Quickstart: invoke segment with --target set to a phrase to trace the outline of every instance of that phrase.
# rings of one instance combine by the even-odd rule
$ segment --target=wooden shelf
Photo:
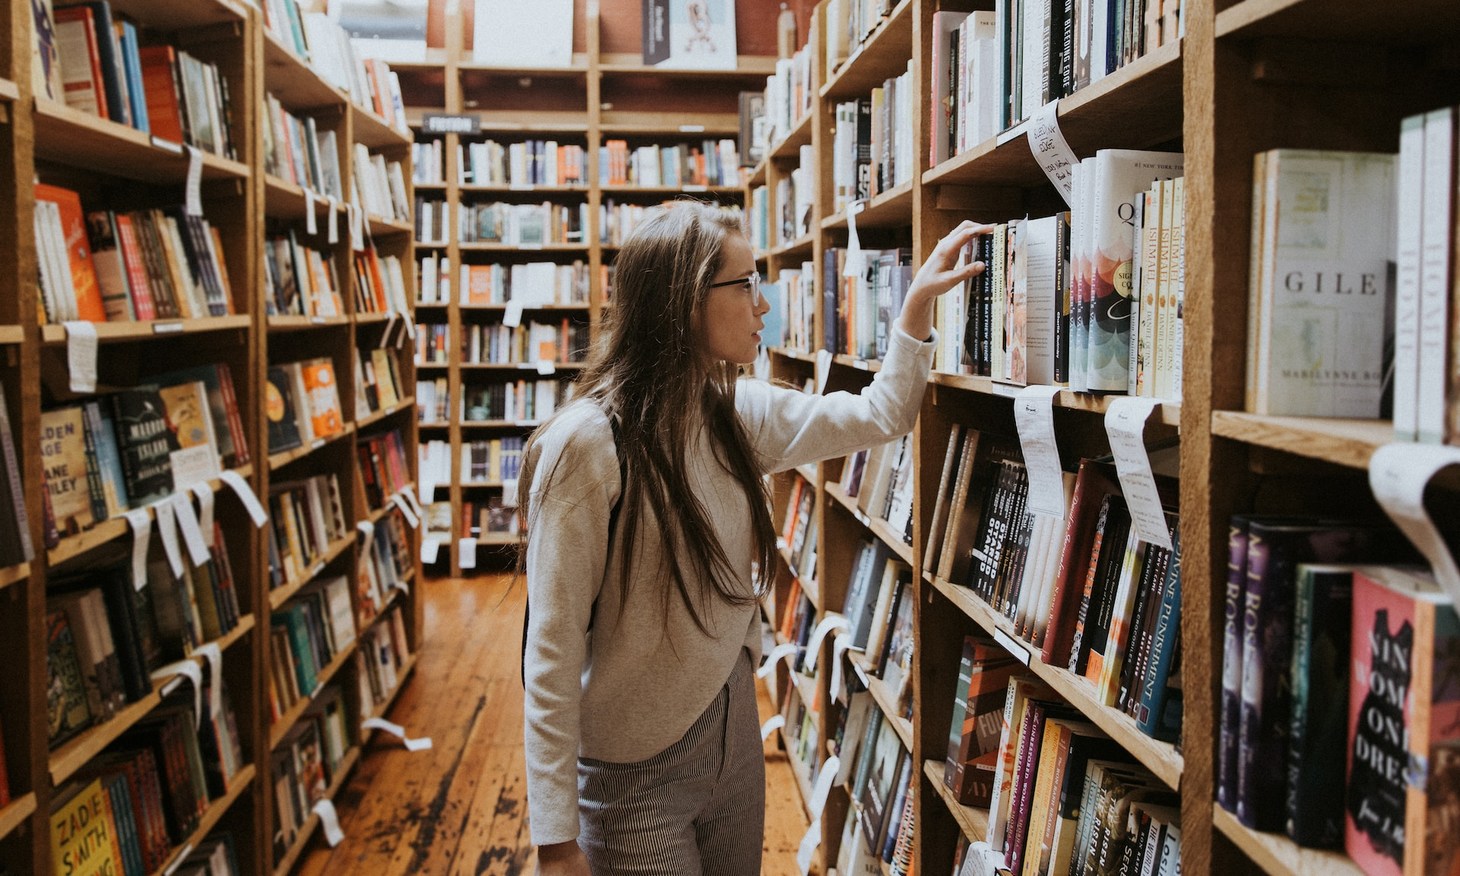
[[[1353,0],[1243,0],[1219,13],[1216,18],[1217,38],[1293,37],[1311,41],[1354,41],[1368,45],[1397,42],[1402,45],[1427,45],[1451,42],[1460,32],[1452,0],[1424,0],[1384,7],[1380,15],[1373,5]]]
[[[665,185],[661,186],[609,185],[601,187],[600,191],[606,196],[631,196],[635,195],[658,196],[671,196],[683,194],[711,194],[723,196],[732,195],[743,195],[743,188],[737,185],[705,185],[685,184],[679,186]]]
[[[265,213],[267,217],[295,221],[305,222],[309,210],[308,197],[302,186],[267,173],[265,179]],[[321,193],[315,192],[314,197],[318,231],[320,236],[327,235],[330,204]],[[336,222],[340,239],[344,240],[349,233],[343,216]],[[345,202],[337,199],[333,208],[340,214],[345,214]],[[324,243],[325,238],[317,243]]]
[[[958,824],[963,835],[970,843],[984,841],[988,839],[989,811],[960,804],[944,783],[944,763],[932,759],[924,761],[924,776],[947,806],[948,810]]]
[[[1212,433],[1218,436],[1311,458],[1330,461],[1353,468],[1367,470],[1370,458],[1378,448],[1394,440],[1393,426],[1389,420],[1370,420],[1294,417],[1276,417],[1230,411],[1215,411],[1212,416]]]
[[[914,565],[913,548],[904,542],[900,536],[887,521],[869,516],[859,509],[857,498],[848,496],[839,483],[827,482],[824,487],[827,494],[839,505],[853,516],[875,536],[879,539],[901,560],[910,566]]]
[[[1183,43],[1175,42],[1161,47],[1059,102],[1059,127],[1076,156],[1089,157],[1102,148],[1147,148],[1180,138],[1182,130]],[[1034,159],[1021,124],[944,162],[924,174],[923,183],[936,186],[981,186],[1034,188],[1051,185]],[[934,200],[938,207],[951,209],[966,208],[967,198],[955,192]]]
[[[459,486],[465,489],[488,489],[501,488],[505,485],[501,481],[487,480],[464,480],[460,482]]]
[[[586,196],[590,190],[587,185],[492,184],[463,184],[458,187],[462,195],[479,194],[490,194],[559,195],[557,194]],[[423,187],[418,183],[416,187],[418,190]]]
[[[48,764],[52,785],[58,787],[82,767],[144,718],[162,701],[162,690],[181,676],[174,676],[170,679],[153,682],[152,692],[137,702],[128,704],[105,722],[91,726],[49,754]],[[253,615],[243,615],[237,627],[215,642],[226,656],[230,646],[248,634],[255,626]],[[193,659],[202,660],[195,655]]]
[[[582,52],[574,52],[567,66],[507,66],[463,60],[456,65],[461,74],[474,73],[505,76],[515,79],[522,77],[541,78],[574,78],[585,77],[589,70],[589,62],[587,54]],[[392,61],[392,70],[396,65]]]
[[[23,342],[24,338],[24,327],[17,325],[0,325],[0,344],[7,345],[19,344]]]
[[[307,62],[295,55],[283,42],[262,27],[263,33],[265,74],[264,91],[278,99],[284,107],[294,113],[328,108],[340,113],[348,99],[344,93],[322,79]]]
[[[820,96],[825,102],[868,96],[873,88],[881,86],[885,80],[902,74],[906,69],[908,59],[914,54],[912,41],[914,19],[912,0],[901,0],[890,13],[844,61],[841,66],[820,89]]]
[[[425,429],[448,429],[452,426],[451,422],[442,420],[434,420],[430,421],[418,421],[418,428]]]
[[[63,537],[57,545],[47,551],[48,564],[53,567],[74,559],[130,532],[130,526],[125,517],[110,518],[75,536]],[[252,475],[252,465],[245,465],[233,470],[246,480]],[[215,479],[209,482],[208,486],[216,495],[222,488],[222,480]],[[155,512],[147,505],[150,516],[155,520]]]
[[[165,31],[178,31],[211,25],[236,23],[247,17],[247,12],[236,3],[228,0],[110,0],[114,14],[120,14],[154,29]]]
[[[0,839],[7,837],[19,827],[27,822],[37,809],[37,800],[34,792],[30,792],[13,799],[0,810]]]
[[[299,447],[269,455],[269,465],[272,472],[306,457],[325,446],[332,444],[354,433],[355,428],[353,423],[346,423],[343,430],[338,434],[327,437],[314,439],[310,442]]]
[[[31,573],[32,563],[26,562],[0,570],[0,591],[28,579]]]
[[[458,424],[461,428],[494,429],[519,427],[524,428],[534,428],[542,423],[537,420],[492,420],[476,421],[464,420]],[[442,423],[444,427],[450,423]]]
[[[355,543],[355,532],[351,531],[329,544],[322,556],[315,561],[304,574],[274,589],[269,592],[269,602],[271,611],[275,611],[307,585],[316,580],[326,567],[334,562]]]
[[[12,102],[19,100],[19,90],[17,84],[12,80],[4,78],[0,78],[0,100]]]
[[[812,131],[815,114],[813,110],[804,114],[798,121],[794,122],[792,128],[784,138],[769,148],[768,152],[771,160],[799,159],[801,146],[812,144]]]
[[[868,201],[865,208],[855,216],[858,228],[892,228],[912,225],[912,194],[914,181],[910,180],[898,186],[880,194]],[[848,228],[848,214],[844,211],[822,220],[821,227],[826,230]]]
[[[44,160],[84,168],[90,171],[152,183],[180,183],[185,181],[189,160],[186,150],[178,143],[176,150],[155,144],[154,138],[128,126],[81,112],[61,103],[38,98],[35,102],[35,143],[37,155]],[[204,152],[201,159],[203,180],[246,179],[252,174],[248,165]]]
[[[1183,768],[1183,758],[1173,745],[1153,739],[1138,730],[1134,719],[1095,700],[1093,684],[1065,669],[1043,663],[1038,654],[1015,634],[1011,623],[987,605],[970,590],[952,584],[940,578],[929,577],[934,587],[991,635],[998,633],[1000,641],[1013,640],[1017,643],[1013,653],[1062,697],[1115,740],[1161,781],[1173,789],[1178,788]]]
[[[170,337],[180,334],[190,334],[247,329],[251,326],[252,318],[246,314],[217,317],[119,322],[94,323],[99,343],[127,342],[160,337]],[[50,324],[41,327],[42,343],[48,346],[65,345],[67,337],[64,325]]]
[[[818,235],[814,232],[809,232],[794,240],[770,250],[769,255],[779,258],[783,258],[800,254],[808,254],[814,250],[814,245]]]
[[[1213,818],[1216,829],[1244,852],[1264,871],[1272,876],[1360,876],[1364,871],[1343,852],[1301,848],[1285,835],[1254,831],[1242,825],[1236,816],[1217,805],[1213,805]]]
[[[833,364],[873,373],[880,371],[881,365],[880,360],[863,358],[844,354],[836,354],[832,360]]]
[[[300,699],[281,715],[280,719],[270,724],[270,740],[269,747],[271,751],[277,749],[289,731],[303,716],[318,695],[350,659],[358,645],[358,639],[341,649],[332,657],[329,663],[317,674],[315,688],[307,694],[301,694]]]
[[[335,316],[271,315],[266,318],[267,329],[271,332],[289,332],[323,328],[336,328],[346,326],[350,323],[351,319],[348,315]]]
[[[370,413],[356,421],[356,431],[360,432],[400,412],[415,407],[415,397],[409,397],[399,401],[391,407]]]
[[[586,303],[576,304],[556,304],[524,305],[522,309],[524,313],[551,311],[574,312],[583,312],[590,309],[590,305]],[[462,304],[458,307],[463,311],[494,312],[506,312],[508,304],[491,303],[493,304]],[[448,306],[444,303],[437,306]]]
[[[716,139],[737,136],[739,120],[737,113],[696,113],[697,123],[682,123],[684,115],[679,113],[669,114],[657,112],[604,111],[601,118],[600,131],[604,139],[615,138],[640,138],[661,136],[679,139],[690,137]]]
[[[369,215],[366,220],[370,236],[384,236],[398,234],[413,234],[415,229],[412,222],[401,220],[396,220],[374,215]]]
[[[813,354],[799,351],[784,347],[772,348],[771,353],[776,356],[805,364],[814,364],[817,357]]]
[[[372,151],[388,147],[406,147],[412,142],[412,135],[392,127],[378,114],[351,102],[350,106],[353,128],[354,142],[366,145]]]
[[[435,192],[439,191],[444,193],[448,186],[443,179],[442,181],[413,181],[412,186],[416,192],[422,192],[424,191]],[[466,192],[470,187],[465,184],[461,184],[461,189]]]
[[[170,855],[167,864],[155,871],[153,876],[165,876],[175,871],[179,862],[193,850],[197,848],[218,825],[224,816],[234,804],[253,784],[257,775],[256,767],[252,764],[244,764],[232,778],[228,791],[222,796],[210,802],[206,810],[201,817],[196,828],[186,841]]]
[[[494,252],[520,254],[524,255],[539,252],[587,254],[589,247],[583,244],[561,243],[535,244],[516,244],[466,242],[457,244],[461,252]],[[427,246],[445,247],[445,244],[427,244]]]
[[[912,722],[898,713],[896,693],[879,677],[872,674],[862,654],[855,652],[848,652],[848,656],[859,677],[866,685],[874,701],[887,720],[891,721],[894,728],[905,749],[910,753],[914,748],[914,728]],[[911,684],[913,680],[909,678],[907,683]]]
[[[601,56],[597,69],[606,77],[623,76],[637,79],[648,78],[700,79],[738,80],[743,79],[759,80],[763,87],[765,77],[775,74],[776,60],[774,56],[737,54],[736,67],[732,69],[691,69],[646,65],[642,63],[642,56],[637,53],[606,53]]]
[[[508,533],[485,533],[477,537],[477,544],[480,546],[505,546],[516,545],[521,542],[521,535]]]
[[[464,371],[470,371],[488,373],[528,374],[542,376],[552,375],[538,375],[536,363],[478,363],[460,362],[459,367]],[[577,371],[586,368],[586,363],[576,362],[558,362],[553,364],[555,371]]]
[[[1023,387],[994,380],[985,377],[934,371],[930,379],[933,384],[986,395],[1014,398]],[[1122,395],[1100,395],[1062,390],[1053,398],[1053,406],[1067,409],[1084,411],[1104,416],[1114,399],[1127,397]],[[1151,422],[1179,428],[1181,408],[1180,402],[1161,401],[1151,417]]]
[[[274,876],[286,876],[293,871],[294,866],[319,824],[319,814],[311,812],[300,827],[290,848],[273,869]],[[324,795],[324,799],[335,800],[346,779],[361,758],[361,750],[358,745],[349,749],[335,768],[334,775]]]

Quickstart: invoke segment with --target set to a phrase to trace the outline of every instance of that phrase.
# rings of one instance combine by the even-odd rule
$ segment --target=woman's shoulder
[[[595,468],[611,468],[617,470],[617,456],[611,427],[606,414],[598,404],[586,399],[579,399],[568,404],[538,430],[533,437],[533,443],[543,459],[558,459],[569,460]]]

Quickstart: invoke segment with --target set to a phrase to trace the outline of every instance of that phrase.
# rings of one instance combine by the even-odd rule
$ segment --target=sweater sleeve
[[[768,472],[787,470],[801,464],[832,458],[897,438],[911,430],[918,416],[937,336],[921,343],[894,325],[890,333],[888,353],[872,382],[859,395],[841,391],[820,395],[810,395],[757,380],[742,380],[737,391],[737,408]]]
[[[579,834],[577,764],[580,748],[582,676],[588,655],[588,633],[592,608],[603,580],[609,546],[608,519],[620,489],[616,458],[606,421],[601,424],[605,436],[595,436],[594,424],[559,421],[558,441],[545,440],[531,486],[529,533],[526,562],[529,615],[524,660],[525,745],[528,795],[532,841],[538,845],[574,840]]]

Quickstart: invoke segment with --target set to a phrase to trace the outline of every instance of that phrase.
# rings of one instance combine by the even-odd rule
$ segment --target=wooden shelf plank
[[[587,54],[583,52],[574,52],[569,64],[556,66],[544,65],[517,67],[469,60],[463,60],[456,65],[460,75],[474,74],[502,76],[516,79],[521,77],[542,78],[585,78],[589,70],[589,62]],[[397,66],[392,61],[392,70]]]
[[[266,318],[267,327],[269,331],[288,332],[322,328],[340,327],[348,325],[351,319],[347,314],[333,317],[323,316],[288,315],[271,315]]]
[[[933,384],[986,395],[993,395],[1013,399],[1023,387],[982,377],[934,371],[929,378]],[[1105,415],[1114,399],[1126,397],[1121,395],[1100,395],[1062,390],[1054,397],[1053,406]],[[1181,407],[1180,402],[1162,401],[1153,413],[1151,421],[1179,428]]]
[[[1230,840],[1264,871],[1272,876],[1359,876],[1364,872],[1345,853],[1335,851],[1301,848],[1284,835],[1254,831],[1242,825],[1236,816],[1217,806],[1213,806],[1215,828]]]
[[[304,695],[284,712],[281,717],[270,725],[270,751],[277,749],[289,731],[301,718],[319,694],[350,659],[358,646],[358,639],[334,654],[330,661],[316,677],[315,689]]]
[[[306,218],[309,206],[305,189],[297,184],[270,174],[265,174],[265,213],[268,217],[300,222]],[[321,231],[327,229],[329,203],[320,193],[314,192],[315,210]],[[345,201],[335,201],[334,209],[343,217],[345,213]],[[342,236],[346,230],[342,220],[338,226]]]
[[[372,111],[351,102],[350,111],[352,116],[354,139],[356,143],[363,144],[373,151],[383,148],[408,146],[412,141],[412,136],[409,132],[391,127],[384,118]]]
[[[77,535],[62,538],[57,546],[48,550],[47,555],[49,565],[53,567],[87,553],[129,532],[131,528],[124,516],[108,519]],[[232,469],[246,480],[252,475],[253,468],[251,464]],[[222,480],[215,479],[209,482],[208,486],[216,495],[222,488]],[[155,519],[155,514],[149,506],[149,515]]]
[[[602,194],[609,195],[629,196],[636,195],[667,196],[685,194],[743,195],[743,190],[740,186],[730,185],[700,185],[686,184],[678,186],[609,185],[601,187]]]
[[[1062,668],[1045,664],[1029,645],[1018,638],[1008,620],[993,610],[968,589],[928,576],[934,587],[991,635],[997,634],[1001,644],[1011,639],[1016,645],[1004,644],[1040,678],[1118,743],[1161,781],[1173,789],[1179,787],[1184,761],[1173,745],[1153,739],[1138,730],[1134,719],[1095,700],[1093,685]]]
[[[162,336],[170,337],[179,334],[198,334],[211,332],[249,329],[253,318],[248,315],[230,315],[230,316],[183,319],[94,323],[99,343],[128,342]],[[62,325],[50,324],[41,327],[42,343],[47,346],[57,346],[66,344],[66,328]]]
[[[533,195],[549,194],[586,195],[591,191],[587,185],[550,185],[528,184],[470,184],[464,183],[459,186],[459,190],[463,195],[474,194],[512,194],[517,193]],[[421,189],[422,185],[418,183],[415,188]]]
[[[162,701],[162,692],[178,675],[169,679],[153,681],[153,691],[137,702],[129,704],[107,720],[87,729],[49,754],[48,765],[52,785],[58,787],[78,770],[145,717]],[[215,642],[224,653],[253,629],[256,623],[252,614],[241,616],[238,626]]]
[[[578,312],[587,311],[591,306],[587,303],[556,304],[524,305],[522,309],[524,313],[529,313],[543,311],[555,311]],[[464,311],[499,312],[505,312],[508,306],[507,304],[462,304],[458,307]],[[444,302],[435,306],[447,306]]]
[[[862,228],[879,227],[894,227],[910,225],[912,221],[912,196],[914,181],[910,180],[894,188],[878,195],[870,200],[856,218],[857,225]],[[822,219],[821,226],[823,230],[844,229],[848,227],[848,215],[844,212]]]
[[[0,78],[0,100],[13,102],[19,99],[19,92],[17,84],[12,80],[5,78]]]
[[[682,123],[683,114],[667,114],[656,112],[604,111],[601,118],[600,131],[604,138],[665,136],[678,138],[685,137],[707,137],[711,138],[734,137],[738,132],[738,113],[695,113],[696,123]]]
[[[17,583],[27,580],[31,573],[32,563],[26,562],[0,570],[0,591]]]
[[[1217,38],[1297,37],[1305,40],[1352,41],[1372,45],[1379,43],[1398,43],[1402,45],[1426,45],[1450,42],[1460,34],[1460,21],[1454,14],[1454,0],[1422,0],[1385,6],[1379,15],[1373,5],[1356,0],[1244,0],[1220,12],[1215,20]]]
[[[270,591],[269,600],[271,611],[277,610],[304,587],[316,579],[323,570],[337,559],[354,543],[355,535],[352,531],[331,543],[321,557],[314,562],[304,574]]]
[[[306,457],[325,446],[335,443],[354,433],[355,428],[353,423],[346,423],[343,430],[338,434],[323,438],[317,438],[309,443],[287,451],[283,451],[269,456],[269,465],[272,472]]]
[[[914,749],[914,728],[912,722],[898,712],[896,694],[883,679],[872,674],[863,654],[849,651],[847,655],[859,677],[867,687],[874,701],[886,719],[891,721],[895,730],[905,749],[910,752]]]
[[[812,144],[812,125],[815,115],[815,111],[808,111],[798,120],[794,122],[791,129],[784,138],[768,149],[771,160],[799,159],[801,146]]]
[[[913,53],[912,37],[914,20],[912,0],[901,0],[877,27],[850,55],[822,87],[820,93],[822,100],[844,100],[850,98],[868,96],[873,88],[881,86],[885,80],[903,74]]]
[[[515,374],[525,372],[537,375],[537,365],[533,363],[471,363],[463,362],[458,366],[464,371],[473,371],[487,373],[502,372]],[[578,371],[587,367],[586,363],[578,362],[569,362],[565,363],[553,363],[555,371]]]
[[[27,822],[37,809],[37,801],[35,792],[31,792],[14,799],[0,809],[0,839],[7,837],[18,828]]]
[[[1380,447],[1394,440],[1392,423],[1387,420],[1371,420],[1293,417],[1276,417],[1230,411],[1215,411],[1212,416],[1212,432],[1218,436],[1311,458],[1333,462],[1349,467],[1367,470],[1370,457]]]
[[[10,345],[23,343],[24,338],[24,327],[17,325],[0,325],[0,344]]]
[[[247,12],[236,3],[224,0],[148,0],[112,0],[111,4],[114,14],[120,13],[133,20],[155,29],[166,31],[176,31],[223,23],[237,22],[247,17]]]
[[[529,254],[539,252],[560,253],[572,253],[587,254],[589,247],[583,244],[563,243],[531,244],[533,245],[472,242],[462,242],[457,245],[462,252],[498,252],[520,254]],[[424,244],[428,246],[445,246],[445,244]]]
[[[874,373],[880,371],[881,365],[880,360],[863,358],[844,354],[836,354],[832,360],[834,364]]]
[[[369,215],[366,220],[369,227],[369,233],[373,236],[384,236],[398,234],[414,234],[414,223],[406,221],[390,219],[375,215]]]
[[[806,364],[814,364],[817,357],[813,354],[800,351],[785,347],[772,348],[771,353],[776,356],[786,359]]]
[[[189,164],[187,152],[178,144],[176,150],[154,144],[155,140],[147,134],[122,124],[90,115],[58,102],[37,98],[35,102],[35,152],[45,160],[85,168],[89,171],[148,182],[181,183],[185,181]],[[202,156],[202,175],[204,180],[231,179],[247,179],[252,171],[248,165],[204,152]]]
[[[373,412],[356,421],[356,432],[361,432],[381,421],[415,406],[415,400],[413,396],[399,401],[394,405],[388,408]]]
[[[598,70],[605,76],[627,77],[632,78],[719,79],[723,80],[760,79],[763,86],[765,77],[775,74],[776,60],[775,56],[737,54],[735,69],[687,69],[643,64],[641,55],[637,53],[606,53],[601,55]]]
[[[292,872],[294,866],[319,824],[319,814],[311,812],[302,824],[290,848],[273,869],[274,876],[285,876]],[[361,758],[361,750],[358,745],[348,750],[337,766],[331,782],[324,795],[324,799],[335,800],[346,779]]]
[[[818,235],[813,231],[769,251],[770,255],[780,258],[804,253],[809,255],[813,249]]]
[[[480,117],[480,129],[482,137],[494,134],[562,134],[583,136],[585,128],[584,111],[480,110],[475,100],[464,100],[464,111]]]
[[[1183,44],[1179,41],[1161,47],[1059,102],[1060,129],[1076,156],[1091,156],[1100,148],[1146,148],[1179,138],[1182,133],[1182,94]],[[1047,176],[1034,160],[1021,124],[940,164],[923,175],[925,185],[971,185],[1026,188],[1050,186]],[[955,208],[956,204],[939,201],[937,206]]]
[[[970,843],[988,840],[989,811],[960,804],[944,783],[944,764],[932,759],[924,761],[924,776],[939,795],[958,824],[963,835]]]
[[[227,792],[221,797],[210,802],[207,809],[201,817],[196,828],[186,841],[170,855],[167,864],[154,871],[153,876],[163,876],[174,871],[178,863],[200,845],[217,826],[228,811],[253,783],[258,772],[253,764],[245,764],[235,775]]]
[[[912,547],[904,542],[900,536],[887,521],[869,516],[859,509],[857,498],[849,496],[838,483],[830,482],[825,484],[826,493],[854,517],[875,536],[886,544],[897,557],[910,566],[914,565],[914,561]]]
[[[340,113],[348,99],[344,93],[322,79],[307,62],[293,53],[278,37],[264,30],[265,92],[279,100],[283,107],[295,113],[329,107]]]

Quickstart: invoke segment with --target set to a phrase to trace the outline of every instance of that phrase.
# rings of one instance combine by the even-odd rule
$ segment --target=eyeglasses
[[[761,276],[758,272],[754,272],[742,278],[710,284],[709,289],[724,287],[744,286],[751,296],[753,306],[758,307],[764,300],[760,292]]]

